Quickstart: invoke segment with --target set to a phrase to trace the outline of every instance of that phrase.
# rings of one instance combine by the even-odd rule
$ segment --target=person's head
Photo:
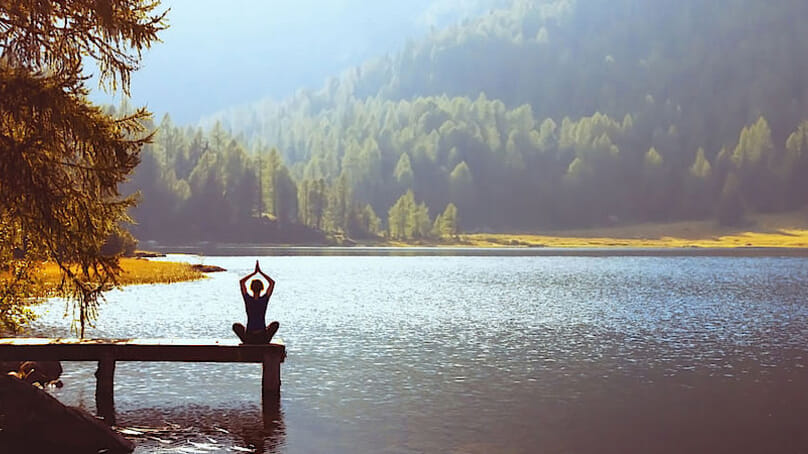
[[[250,285],[254,297],[258,297],[262,291],[264,287],[264,285],[262,281],[258,279],[253,279]]]

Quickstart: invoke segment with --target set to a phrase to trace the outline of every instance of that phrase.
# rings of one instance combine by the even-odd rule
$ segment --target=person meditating
[[[233,323],[233,330],[244,344],[268,344],[280,326],[276,320],[265,326],[265,315],[269,300],[273,292],[275,284],[274,280],[260,270],[258,259],[256,260],[255,271],[240,280],[240,287],[243,298],[248,319],[246,327],[239,323]],[[268,283],[266,291],[263,295],[261,293],[264,289],[264,284],[260,278],[254,278],[250,284],[251,295],[248,291],[245,284],[251,277],[261,275]]]

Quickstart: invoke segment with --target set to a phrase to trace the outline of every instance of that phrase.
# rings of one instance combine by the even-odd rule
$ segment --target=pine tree
[[[400,157],[396,165],[394,172],[394,177],[398,183],[400,188],[405,189],[413,188],[412,187],[414,180],[413,170],[411,164],[410,158],[407,153],[403,153]]]
[[[473,188],[474,183],[471,172],[465,161],[462,161],[453,169],[449,176],[449,190],[450,200],[457,205],[461,207],[468,207],[472,204],[474,199]]]
[[[352,208],[348,226],[348,233],[355,238],[377,237],[381,232],[381,221],[378,217],[370,204],[366,204],[363,208],[355,204]]]
[[[458,212],[456,207],[453,203],[449,203],[442,214],[437,217],[435,222],[438,236],[446,238],[457,236],[458,231]]]
[[[298,196],[297,185],[291,176],[287,167],[283,165],[277,171],[276,177],[274,199],[275,214],[280,225],[286,225],[294,223],[298,216]]]
[[[98,64],[101,82],[111,89],[120,87],[127,95],[131,72],[136,69],[142,51],[157,39],[157,33],[165,28],[164,13],[155,13],[160,3],[146,0],[123,0],[115,2],[60,2],[57,8],[50,2],[27,2],[23,8],[16,0],[0,0],[0,119],[0,229],[6,233],[0,237],[0,322],[5,329],[15,329],[24,319],[17,308],[32,296],[28,284],[36,263],[46,259],[56,263],[64,276],[65,289],[75,299],[74,312],[80,335],[94,318],[102,292],[115,282],[120,270],[117,257],[102,255],[101,249],[106,239],[120,231],[120,223],[128,219],[126,210],[134,204],[135,198],[122,196],[117,189],[139,162],[139,150],[153,137],[144,130],[143,123],[149,115],[143,108],[117,119],[89,103],[82,70],[86,55]]]
[[[405,210],[405,206],[401,198],[397,202],[392,205],[388,211],[388,234],[391,239],[401,239],[406,238],[406,225],[408,214]]]
[[[685,196],[683,202],[684,206],[685,215],[696,218],[701,218],[708,215],[715,199],[714,194],[714,190],[711,185],[713,173],[711,163],[706,159],[704,148],[698,148],[693,164],[689,168],[687,173],[684,178],[684,184]]]
[[[760,117],[754,125],[744,128],[741,132],[738,143],[732,157],[738,172],[740,190],[742,198],[749,203],[752,208],[759,210],[768,210],[776,196],[770,191],[773,184],[768,165],[775,152],[770,128],[765,118]]]
[[[389,234],[392,239],[408,239],[413,238],[416,228],[418,217],[415,212],[417,208],[415,202],[412,190],[408,190],[405,194],[400,197],[388,212],[388,218]]]
[[[719,200],[717,214],[718,220],[721,225],[733,226],[737,226],[743,223],[745,211],[743,199],[741,193],[740,180],[734,173],[730,173],[726,179]]]

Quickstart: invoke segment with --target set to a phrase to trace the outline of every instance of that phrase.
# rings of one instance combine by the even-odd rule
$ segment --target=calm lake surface
[[[279,416],[262,423],[259,365],[157,363],[117,363],[115,395],[119,426],[171,428],[154,439],[138,438],[138,452],[211,452],[242,448],[281,453],[435,453],[808,452],[808,258],[654,257],[462,257],[286,256],[260,257],[262,268],[278,282],[266,319],[280,321],[279,335],[287,344],[288,357],[282,368],[282,398]],[[222,266],[229,270],[198,282],[130,287],[109,293],[97,324],[87,337],[132,337],[231,338],[231,323],[246,320],[236,280],[253,269],[256,257],[180,257],[184,260]],[[62,401],[94,411],[94,363],[65,363],[64,388],[53,392]],[[61,301],[44,306],[35,335],[70,336]]]

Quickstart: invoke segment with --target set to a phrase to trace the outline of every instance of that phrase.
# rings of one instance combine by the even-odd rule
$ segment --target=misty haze
[[[0,381],[0,450],[151,452],[374,453],[758,453],[807,451],[808,357],[808,83],[808,2],[793,0],[640,1],[636,0],[191,1],[39,2],[0,0],[0,366],[11,374]]]

